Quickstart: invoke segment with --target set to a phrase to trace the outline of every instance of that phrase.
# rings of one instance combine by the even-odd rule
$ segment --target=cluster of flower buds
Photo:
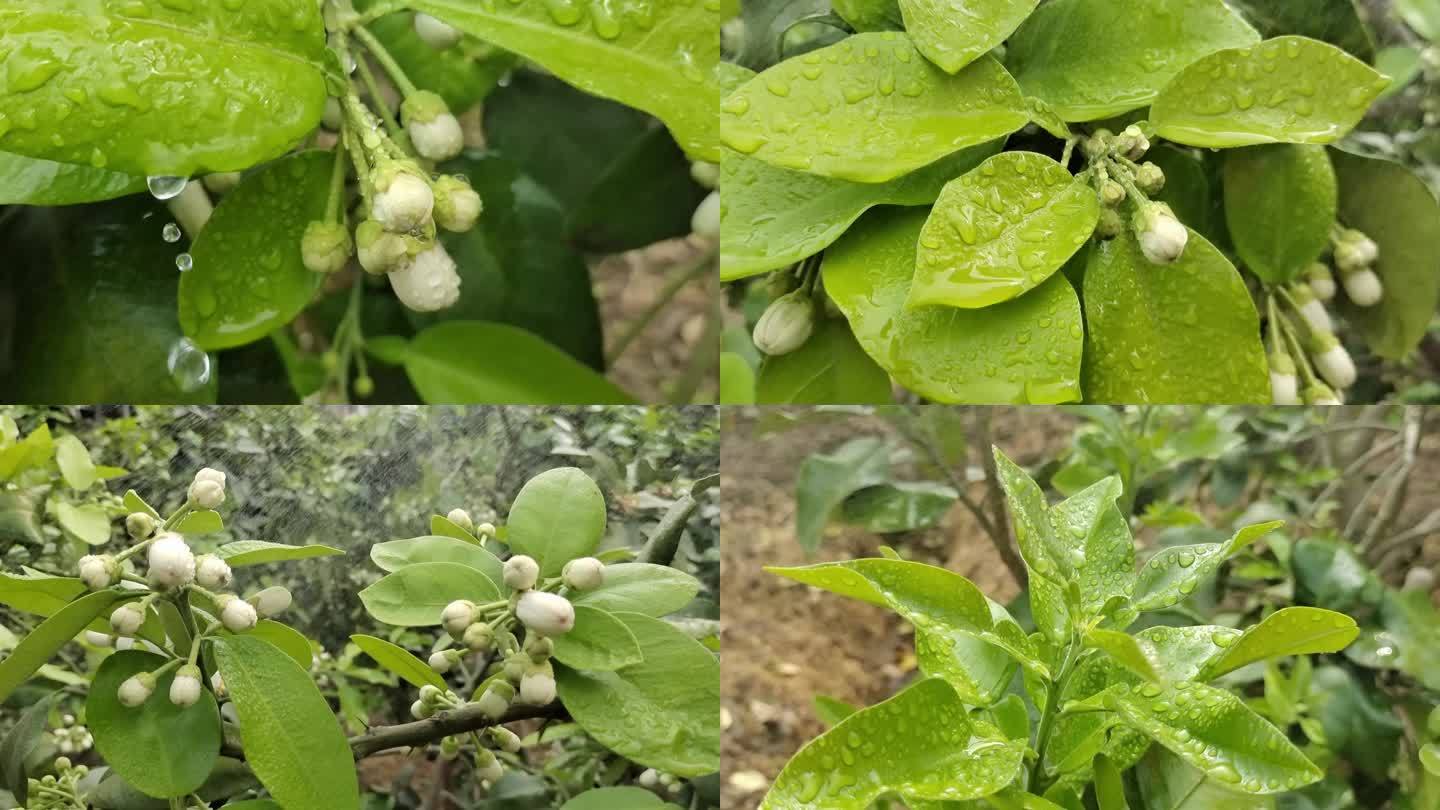
[[[1128,222],[1147,260],[1156,264],[1171,264],[1182,256],[1188,243],[1189,233],[1167,204],[1152,201],[1150,197],[1163,190],[1166,180],[1163,170],[1153,162],[1138,163],[1148,152],[1152,144],[1139,126],[1131,125],[1117,135],[1102,128],[1080,142],[1081,149],[1090,161],[1098,196],[1102,206],[1095,233],[1102,239],[1115,238],[1125,231],[1126,223],[1121,208],[1128,203],[1134,208]]]
[[[675,795],[679,793],[683,786],[683,781],[671,774],[658,771],[652,768],[648,768],[639,775],[636,780],[639,786],[655,792]]]
[[[1371,307],[1378,303],[1384,295],[1383,284],[1372,268],[1379,257],[1379,249],[1376,243],[1366,235],[1358,230],[1337,228],[1332,233],[1332,244],[1334,261],[1340,276],[1341,285],[1350,301],[1359,307]]]
[[[68,756],[61,756],[54,759],[53,768],[55,773],[27,780],[29,803],[14,810],[74,810],[88,806],[82,795],[81,783],[89,773],[88,766],[75,764]]]
[[[450,522],[470,533],[474,534],[483,539],[496,536],[496,530],[494,525],[488,522],[475,523],[469,513],[463,509],[457,508],[450,511],[446,517]]]
[[[86,752],[93,747],[94,741],[92,735],[86,726],[77,724],[76,718],[69,713],[62,716],[62,726],[50,732],[58,751],[62,754],[78,754]]]
[[[785,294],[774,300],[766,309],[757,322],[752,334],[754,345],[763,353],[773,356],[785,355],[797,350],[808,341],[814,330],[816,317],[815,304],[809,292],[802,288]]]

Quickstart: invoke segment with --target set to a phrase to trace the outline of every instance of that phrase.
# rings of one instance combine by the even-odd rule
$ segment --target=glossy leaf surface
[[[952,77],[927,62],[903,33],[863,33],[774,66],[726,96],[721,106],[721,139],[727,147],[781,167],[865,183],[882,183],[920,168],[958,150],[999,138],[1020,128],[1029,118],[1015,82],[993,58],[982,58]],[[828,145],[822,152],[814,147],[818,141]]]
[[[1102,403],[1270,403],[1271,395],[1258,315],[1244,281],[1231,263],[1203,237],[1192,231],[1183,256],[1170,266],[1156,266],[1147,260],[1134,237],[1128,230],[1115,239],[1099,242],[1091,252],[1085,274],[1083,299],[1087,318],[1085,392],[1087,401]]]
[[[948,73],[955,73],[976,59],[1004,42],[1037,6],[1039,0],[963,0],[957,3],[946,0],[899,0],[906,30],[914,41],[917,48],[927,59]]]
[[[1150,119],[1159,137],[1192,146],[1222,148],[1271,143],[1329,144],[1348,133],[1363,117],[1370,104],[1390,84],[1384,76],[1338,48],[1315,40],[1294,36],[1271,39],[1249,47],[1219,51],[1190,65],[1170,82],[1152,104]]]
[[[393,572],[409,565],[427,562],[450,562],[465,565],[482,572],[504,591],[508,590],[503,586],[503,563],[495,554],[474,543],[447,536],[430,535],[390,541],[372,546],[370,554],[372,561],[385,572]]]
[[[121,599],[121,594],[113,589],[86,594],[66,605],[37,626],[0,662],[0,701],[4,701],[22,684],[53,657],[57,651],[89,626],[91,622],[105,613]]]
[[[1129,596],[1135,570],[1134,543],[1127,521],[1116,504],[1123,492],[1119,477],[1111,476],[1099,481],[1049,509],[1049,519],[1058,542],[1069,549],[1072,557],[1077,550],[1081,556],[1074,566],[1080,586],[1081,606],[1088,616],[1099,616],[1112,598]]]
[[[1091,238],[1101,209],[1095,190],[1051,158],[1033,152],[1015,151],[993,156],[974,170],[946,184],[920,234],[915,275],[906,305],[910,309],[933,305],[978,309],[1015,298],[1043,283]]]
[[[1355,640],[1359,630],[1354,619],[1341,613],[1312,607],[1293,606],[1278,610],[1244,631],[1243,635],[1231,643],[1227,642],[1223,653],[1208,662],[1201,674],[1201,679],[1212,679],[1256,661],[1285,656],[1338,652]]]
[[[509,513],[507,540],[513,552],[530,555],[540,563],[542,577],[558,576],[568,560],[592,554],[605,533],[606,509],[604,497],[593,479],[577,467],[564,467],[549,470],[530,479],[515,498]]]
[[[358,593],[362,602],[373,617],[384,623],[403,626],[439,626],[444,607],[453,601],[463,599],[479,602],[499,599],[499,588],[480,571],[457,563],[434,562],[410,565],[384,577]]]
[[[572,668],[597,671],[609,671],[640,662],[642,655],[639,643],[628,627],[607,610],[587,605],[575,605],[575,625],[569,632],[553,638],[555,659]]]
[[[1136,768],[1136,779],[1147,810],[1273,810],[1276,802],[1273,796],[1259,796],[1233,791],[1206,772],[1196,769],[1166,749],[1156,746]]]
[[[600,587],[573,595],[572,604],[602,608],[608,611],[636,613],[657,617],[672,613],[686,606],[699,591],[700,582],[690,575],[672,568],[648,563],[620,563],[606,566],[604,582]]]
[[[892,399],[889,377],[859,345],[848,324],[842,319],[827,319],[820,322],[811,336],[799,349],[784,355],[766,357],[761,364],[756,381],[756,403],[761,404],[888,404]]]
[[[68,205],[105,200],[146,191],[145,178],[79,165],[23,156],[0,151],[0,204],[49,205]]]
[[[259,541],[247,540],[228,543],[220,547],[216,553],[233,568],[244,566],[276,562],[289,562],[326,556],[343,555],[343,550],[319,544],[302,546],[297,546]]]
[[[1077,400],[1083,334],[1077,297],[1067,281],[1058,275],[1018,299],[982,310],[926,309],[911,311],[904,308],[915,269],[917,242],[928,212],[924,209],[875,210],[861,219],[826,254],[823,270],[826,289],[849,321],[860,343],[876,362],[907,388],[935,402],[982,404],[1052,404]]]
[[[1326,250],[1337,210],[1337,182],[1327,153],[1324,147],[1286,144],[1275,144],[1225,152],[1224,177],[1225,209],[1229,232],[1244,265],[1267,283],[1278,284],[1293,280]]]
[[[1259,40],[1258,34],[1220,0],[1057,0],[1040,5],[1009,41],[1006,63],[1026,94],[1044,101],[1067,121],[1089,121],[1110,117],[1149,105],[1169,79],[1196,60],[1219,49],[1251,45]]]
[[[349,639],[364,652],[387,670],[398,676],[418,689],[428,684],[443,690],[448,688],[443,677],[423,661],[407,650],[383,639],[368,635],[356,634]]]
[[[404,363],[408,376],[426,404],[494,404],[629,403],[633,399],[603,376],[555,346],[528,331],[500,323],[473,321],[446,321],[427,328],[415,337],[405,355]],[[484,347],[484,353],[477,352],[476,347]]]
[[[1134,590],[1134,608],[1143,611],[1158,610],[1176,604],[1190,595],[1199,584],[1215,573],[1224,560],[1283,525],[1283,520],[1245,526],[1235,533],[1227,542],[1168,547],[1154,554],[1139,573]]]

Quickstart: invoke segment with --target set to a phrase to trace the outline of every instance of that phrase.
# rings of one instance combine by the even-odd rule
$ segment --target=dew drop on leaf
[[[188,338],[182,337],[171,346],[167,359],[167,367],[173,381],[181,391],[188,393],[196,390],[209,382],[211,375],[211,365],[209,356]]]
[[[147,180],[147,185],[152,196],[158,200],[169,200],[179,195],[184,189],[187,183],[187,179],[182,177],[166,176],[149,176]]]
[[[180,272],[186,272],[193,268],[193,259],[190,253],[181,253],[175,259],[176,265]]]

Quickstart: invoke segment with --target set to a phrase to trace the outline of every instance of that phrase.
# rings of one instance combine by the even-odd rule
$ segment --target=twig
[[[698,506],[697,500],[690,494],[686,493],[672,505],[657,525],[654,531],[637,557],[637,561],[667,566],[672,563],[688,520]]]
[[[1304,516],[1306,520],[1313,518],[1323,502],[1335,494],[1348,478],[1362,471],[1368,463],[1398,445],[1402,439],[1401,435],[1389,438],[1374,446],[1352,462],[1323,489],[1311,503]]]
[[[481,711],[479,704],[468,704],[452,711],[443,711],[426,720],[390,726],[375,727],[364,734],[350,738],[349,743],[355,758],[361,759],[389,749],[426,744],[451,736],[526,719],[559,716],[561,709],[557,703],[544,706],[515,706],[499,721],[492,720]]]
[[[982,465],[985,472],[986,500],[990,507],[996,532],[991,538],[1018,585],[1025,587],[1028,578],[1026,566],[1019,553],[1013,536],[1004,496],[1000,483],[991,440],[990,421],[993,412],[992,408],[980,408],[977,415],[976,437],[980,446]]]
[[[906,437],[926,454],[933,465],[940,469],[957,493],[957,499],[967,508],[986,534],[994,538],[996,533],[989,517],[979,503],[973,500],[966,491],[969,484],[954,471],[933,442],[933,436],[918,436],[919,429],[904,423],[896,422],[897,426]],[[914,406],[901,406],[908,419],[918,419],[914,412]]]
[[[1401,464],[1360,545],[1362,552],[1368,552],[1394,521],[1403,505],[1404,495],[1407,488],[1410,474],[1416,462],[1420,443],[1423,437],[1423,409],[1417,405],[1411,405],[1404,408],[1404,448]]]

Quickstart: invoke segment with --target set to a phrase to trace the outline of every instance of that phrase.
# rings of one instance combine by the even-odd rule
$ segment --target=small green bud
[[[510,753],[518,753],[522,747],[522,742],[518,735],[503,726],[492,726],[486,730],[491,739],[500,749]]]
[[[131,538],[138,541],[148,538],[154,531],[156,525],[153,517],[146,512],[135,512],[127,516],[126,521],[127,532]]]
[[[313,272],[328,274],[337,272],[345,267],[354,252],[353,245],[349,231],[343,224],[314,221],[307,226],[302,239],[302,257],[306,268]]]
[[[1166,178],[1162,169],[1156,163],[1148,162],[1140,166],[1135,176],[1136,185],[1141,191],[1149,195],[1158,194],[1165,186]]]
[[[798,290],[774,300],[765,311],[757,323],[752,336],[755,346],[763,353],[773,356],[785,355],[795,351],[807,342],[813,331],[815,323],[814,303],[804,290]]]
[[[1122,233],[1125,228],[1124,220],[1120,213],[1112,208],[1103,208],[1098,221],[1095,232],[1102,239],[1113,239]]]
[[[458,755],[461,748],[461,744],[459,740],[452,736],[443,738],[440,745],[441,755],[444,759],[451,760],[455,759]]]

